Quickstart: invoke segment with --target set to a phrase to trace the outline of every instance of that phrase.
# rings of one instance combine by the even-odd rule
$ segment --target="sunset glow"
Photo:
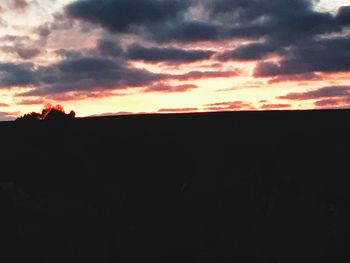
[[[0,4],[0,120],[10,120],[28,112],[39,111],[47,103],[62,105],[66,109],[73,109],[79,117],[106,114],[188,112],[203,111],[344,108],[350,107],[350,5],[348,0],[329,1],[293,0],[280,1],[192,0],[137,0],[133,1],[117,0],[4,0]]]

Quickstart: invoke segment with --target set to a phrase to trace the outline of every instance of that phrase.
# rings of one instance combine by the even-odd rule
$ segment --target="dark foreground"
[[[349,244],[350,238],[350,177],[349,167],[350,145],[350,111],[222,113],[191,115],[133,116],[83,119],[66,122],[0,123],[0,159],[1,257],[7,259],[2,262],[102,262],[170,262],[220,262],[294,263],[299,262],[350,262]]]

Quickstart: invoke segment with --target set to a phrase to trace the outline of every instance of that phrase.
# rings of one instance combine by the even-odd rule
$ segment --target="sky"
[[[350,108],[350,0],[342,0],[165,0],[0,0],[0,120],[10,120],[28,112],[39,111],[46,103],[60,104],[68,111],[73,110],[80,116],[123,114],[253,110],[272,110],[342,108]]]

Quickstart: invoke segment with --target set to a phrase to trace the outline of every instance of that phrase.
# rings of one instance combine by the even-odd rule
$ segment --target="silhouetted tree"
[[[71,110],[69,114],[70,117],[75,118],[76,115],[75,111]]]
[[[54,106],[48,103],[49,104],[46,104],[41,112],[42,113],[31,112],[33,113],[26,114],[18,118],[17,121],[31,121],[29,122],[36,121],[62,121],[67,120],[74,119],[76,115],[74,111],[72,111],[68,114],[66,114],[62,106],[58,105]]]

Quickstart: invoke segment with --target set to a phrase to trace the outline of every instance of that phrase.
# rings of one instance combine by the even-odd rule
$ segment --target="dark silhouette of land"
[[[67,121],[21,121],[0,123],[1,152],[0,157],[1,256],[9,258],[3,262],[189,262],[267,262],[350,262],[347,243],[350,237],[350,174],[349,170],[350,134],[350,110],[334,110],[328,111],[252,112],[123,116],[74,119]]]

